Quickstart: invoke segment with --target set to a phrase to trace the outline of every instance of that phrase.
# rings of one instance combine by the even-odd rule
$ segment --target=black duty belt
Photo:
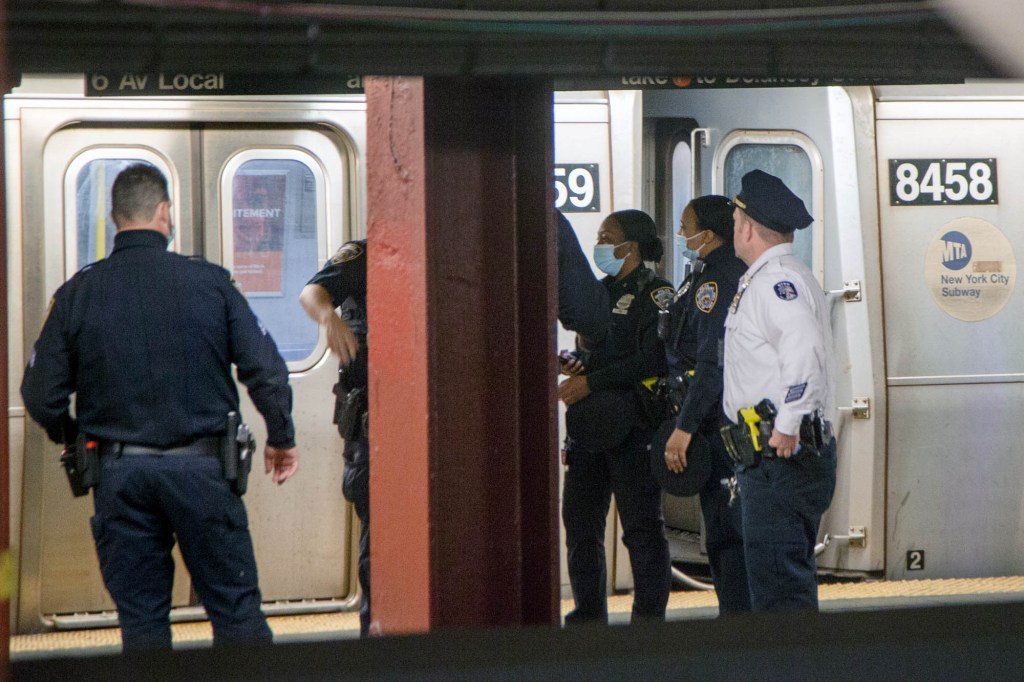
[[[211,436],[198,439],[186,445],[169,448],[162,448],[115,441],[100,441],[99,450],[101,455],[125,455],[129,456],[146,455],[171,456],[189,455],[196,456],[219,456],[223,438],[219,436]]]

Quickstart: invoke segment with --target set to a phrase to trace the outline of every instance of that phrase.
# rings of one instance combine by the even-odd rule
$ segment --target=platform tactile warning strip
[[[819,599],[825,609],[830,601],[837,602],[848,600],[891,600],[904,606],[913,604],[916,598],[927,604],[942,601],[950,603],[981,595],[1004,595],[1007,601],[1024,600],[1024,576],[968,579],[930,579],[899,581],[867,581],[826,584],[819,585]],[[70,654],[109,653],[120,648],[120,632],[116,627],[29,635],[18,635],[11,638],[10,647],[12,657],[45,656],[46,652]],[[355,612],[269,617],[268,621],[276,639],[329,638],[349,638],[357,636],[359,615]],[[685,618],[685,609],[700,609],[717,607],[714,591],[675,591],[670,596],[668,609]],[[211,641],[212,633],[209,622],[176,623],[172,627],[175,646],[206,646]],[[632,605],[632,594],[609,596],[609,612],[615,614],[628,613]],[[573,603],[570,598],[561,603],[563,615],[572,609]]]

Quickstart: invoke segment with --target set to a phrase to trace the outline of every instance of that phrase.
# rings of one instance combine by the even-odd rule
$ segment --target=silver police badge
[[[705,313],[710,313],[716,304],[718,295],[718,287],[716,282],[706,282],[698,288],[695,294],[695,302],[699,310]]]
[[[634,294],[624,294],[617,302],[611,313],[620,314],[627,314],[630,306],[634,298]]]
[[[773,286],[776,294],[780,299],[788,301],[796,299],[798,295],[795,285],[789,281],[780,281]]]

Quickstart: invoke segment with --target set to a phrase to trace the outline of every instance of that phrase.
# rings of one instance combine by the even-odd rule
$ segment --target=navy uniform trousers
[[[345,466],[343,476],[342,491],[345,498],[353,504],[355,512],[361,523],[358,563],[358,575],[362,596],[360,607],[360,633],[363,638],[369,633],[371,615],[370,584],[370,524],[369,491],[369,445],[366,436],[360,436],[345,442],[344,450]]]
[[[634,582],[633,622],[646,619],[664,620],[671,584],[671,568],[661,503],[661,490],[650,471],[649,458],[650,431],[640,426],[633,430],[621,444],[606,452],[594,452],[571,446],[567,451],[568,468],[565,475],[562,512],[568,552],[568,571],[576,608],[566,616],[566,625],[590,622],[607,622],[607,573],[604,540],[611,495],[614,494],[623,532],[623,541],[629,553]]]
[[[752,607],[755,612],[806,609],[818,609],[816,566],[814,553],[821,516],[830,504],[836,483],[836,444],[834,439],[821,450],[820,456],[791,458],[765,457],[758,466],[737,472],[743,516],[743,533]]]
[[[701,430],[710,446],[712,462],[711,473],[707,481],[699,491],[699,497],[705,528],[705,541],[708,559],[719,607],[719,615],[725,615],[752,611],[743,538],[743,514],[740,499],[730,500],[730,492],[721,480],[733,477],[733,468],[720,435],[713,429]]]
[[[94,491],[94,514],[91,524],[101,570],[107,588],[117,605],[124,650],[156,647],[171,648],[170,613],[174,566],[171,551],[177,538],[195,590],[213,625],[214,645],[229,642],[255,643],[270,642],[273,636],[262,613],[257,570],[244,504],[223,477],[219,457],[200,455],[103,455],[101,459],[101,481]]]

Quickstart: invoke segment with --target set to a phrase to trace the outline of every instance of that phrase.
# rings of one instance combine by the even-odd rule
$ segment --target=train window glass
[[[267,327],[286,361],[295,362],[308,358],[317,347],[319,332],[317,325],[308,318],[296,301],[301,289],[318,268],[317,245],[319,205],[323,202],[312,166],[303,160],[283,158],[256,158],[237,165],[230,179],[230,198],[231,268],[235,279],[256,314]]]
[[[126,157],[121,149],[119,157],[104,156],[103,150],[94,150],[78,157],[69,165],[65,185],[67,214],[66,224],[75,228],[67,230],[66,251],[66,275],[69,277],[85,266],[106,257],[112,251],[116,228],[110,216],[111,189],[115,179],[120,172],[132,164],[143,162],[156,166],[168,179],[169,188],[173,197],[173,177],[162,158],[141,150],[137,157]]]
[[[753,169],[760,169],[783,180],[790,189],[802,199],[808,207],[812,206],[812,178],[810,161],[802,149],[794,145],[784,144],[740,144],[731,150],[725,164],[725,180],[726,196],[732,197],[740,192],[742,176]],[[794,242],[794,253],[813,269],[812,234],[809,230],[800,230],[795,233]]]
[[[679,236],[679,226],[683,210],[692,198],[691,163],[691,152],[689,144],[681,142],[676,144],[673,150],[671,163],[672,201],[672,211],[670,223],[672,227],[672,239],[674,248],[670,254],[672,271],[672,282],[677,285],[684,279],[689,263],[679,255],[685,247],[683,238]]]
[[[811,140],[802,134],[794,131],[735,131],[726,136],[716,153],[716,177],[721,194],[732,197],[739,193],[743,175],[752,170],[759,169],[781,178],[804,202],[815,221],[809,229],[796,231],[794,238],[794,253],[806,263],[820,282],[824,282],[823,269],[824,254],[822,217],[823,213],[823,165],[818,151]]]

